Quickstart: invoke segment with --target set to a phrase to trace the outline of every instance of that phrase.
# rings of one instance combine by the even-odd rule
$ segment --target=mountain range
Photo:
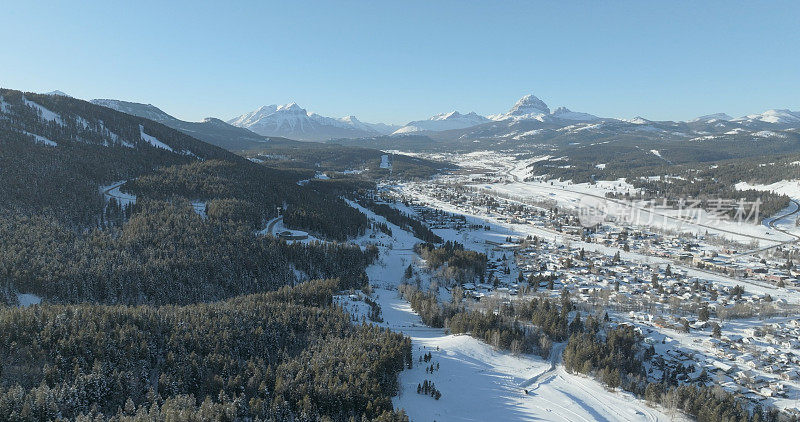
[[[415,146],[439,141],[488,142],[532,142],[536,143],[565,142],[581,143],[586,140],[623,136],[636,136],[646,139],[695,140],[750,136],[754,139],[783,136],[781,131],[800,127],[800,112],[783,109],[775,109],[735,118],[723,113],[710,114],[686,121],[656,121],[638,117],[627,119],[603,117],[562,107],[552,110],[545,102],[533,95],[525,95],[506,112],[483,116],[474,112],[462,113],[455,111],[438,114],[424,120],[412,121],[403,126],[362,122],[353,115],[341,118],[328,117],[309,112],[295,103],[265,106],[227,121],[209,117],[200,122],[189,122],[178,119],[152,105],[109,99],[98,99],[91,102],[123,112],[153,120],[209,143],[234,151],[259,149],[275,138],[323,142],[332,140],[353,145],[386,148],[401,147],[409,142]],[[66,96],[62,91],[55,91],[47,94]]]
[[[464,113],[454,111],[438,114],[424,120],[412,121],[400,127],[390,125],[365,123],[358,120],[353,116],[342,118],[327,117],[312,113],[294,103],[281,106],[273,105],[263,107],[230,120],[226,123],[266,136],[279,136],[297,140],[318,141],[349,139],[361,139],[368,145],[370,139],[385,137],[429,136],[434,139],[451,139],[458,138],[471,140],[494,139],[513,141],[542,139],[550,130],[562,133],[586,133],[616,131],[640,133],[649,138],[653,136],[691,139],[704,136],[721,135],[736,129],[755,132],[776,129],[781,129],[800,124],[800,113],[787,110],[769,110],[763,113],[734,118],[723,113],[702,116],[687,122],[653,121],[638,117],[631,119],[622,119],[603,117],[562,107],[552,110],[545,102],[529,93],[520,99],[506,112],[482,116],[474,112]]]
[[[293,102],[285,105],[268,105],[230,120],[226,123],[239,127],[248,129],[253,132],[265,136],[277,136],[306,141],[323,141],[335,138],[358,138],[390,134],[398,127],[381,123],[372,124],[359,121],[354,115],[338,119],[308,112],[297,104]]]
[[[552,112],[544,102],[533,95],[525,95],[508,112],[487,116],[481,116],[474,112],[463,114],[457,111],[438,114],[424,120],[412,121],[401,127],[380,123],[367,123],[359,121],[355,116],[340,118],[328,117],[309,112],[295,103],[265,106],[227,121],[231,125],[247,129],[265,136],[279,136],[293,139],[311,141],[326,141],[332,139],[351,138],[366,138],[389,135],[420,134],[470,128],[495,121],[504,121],[535,120],[540,122],[575,121],[594,121],[600,118],[587,113],[573,112],[566,108],[561,107]]]

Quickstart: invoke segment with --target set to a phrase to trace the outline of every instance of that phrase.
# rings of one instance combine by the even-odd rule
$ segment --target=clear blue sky
[[[610,1],[606,2],[424,1],[291,1],[269,2],[138,1],[58,2],[7,0],[3,2],[0,32],[0,86],[38,92],[58,89],[80,98],[114,98],[154,104],[179,118],[196,121],[210,115],[227,119],[262,105],[295,101],[310,111],[337,117],[353,114],[362,120],[401,123],[454,109],[489,114],[507,110],[520,96],[532,92],[553,108],[561,106],[605,116],[662,119],[688,119],[705,113],[724,112],[737,116],[773,108],[800,109],[800,1]]]

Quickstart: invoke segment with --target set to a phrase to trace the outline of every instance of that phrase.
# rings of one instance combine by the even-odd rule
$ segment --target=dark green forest
[[[49,420],[407,420],[404,414],[393,411],[390,397],[396,393],[396,374],[412,362],[409,339],[368,325],[357,325],[332,301],[335,292],[366,286],[365,268],[377,257],[377,251],[334,242],[290,243],[259,233],[270,219],[283,214],[286,226],[309,231],[325,240],[344,240],[367,229],[367,218],[338,197],[373,185],[364,181],[297,184],[315,173],[304,169],[272,168],[253,162],[159,124],[72,98],[0,90],[0,401],[0,420],[28,421]],[[137,196],[135,203],[124,204],[104,196],[102,187],[122,181],[121,191]],[[40,295],[43,305],[18,309],[16,293]],[[191,202],[205,204],[200,211]]]
[[[255,158],[267,165],[279,168],[300,168],[318,171],[327,171],[340,172],[356,170],[362,171],[361,176],[372,179],[391,178],[411,179],[416,178],[427,178],[439,172],[443,168],[456,168],[456,166],[401,154],[392,154],[392,170],[380,168],[382,151],[373,148],[395,149],[391,146],[369,145],[369,147],[355,146],[350,146],[312,142],[301,142],[277,139],[244,152],[245,156]]]
[[[115,416],[125,420],[158,420],[179,412],[182,420],[238,420],[251,417],[260,420],[363,420],[406,420],[403,414],[394,412],[389,398],[397,391],[396,374],[411,364],[410,339],[369,325],[354,325],[341,309],[333,305],[332,296],[340,288],[336,280],[307,282],[294,288],[283,287],[279,291],[242,296],[216,303],[156,307],[91,305],[63,306],[52,305],[28,309],[0,308],[0,417],[4,420],[29,420],[74,419],[82,415],[103,419]]]

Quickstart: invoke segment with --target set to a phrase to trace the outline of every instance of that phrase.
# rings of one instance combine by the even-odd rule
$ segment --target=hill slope
[[[164,112],[153,105],[109,99],[94,99],[92,103],[106,107],[125,113],[149,119],[160,123],[211,144],[233,151],[245,150],[262,146],[270,140],[244,128],[233,126],[215,118],[207,118],[200,122],[191,122],[180,120]]]

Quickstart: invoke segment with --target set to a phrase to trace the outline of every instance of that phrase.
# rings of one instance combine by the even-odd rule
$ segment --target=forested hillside
[[[389,397],[396,392],[396,374],[411,364],[411,347],[408,338],[367,325],[353,326],[345,312],[332,304],[332,295],[338,288],[336,281],[316,281],[290,289],[241,297],[218,303],[157,307],[135,307],[88,305],[68,306],[47,306],[35,309],[0,309],[0,420],[43,420],[91,417],[102,420],[114,416],[124,420],[319,420],[405,420],[404,416],[393,411]]]
[[[192,122],[180,120],[166,113],[153,105],[109,99],[94,99],[92,103],[113,109],[124,113],[149,119],[163,124],[195,138],[231,151],[236,151],[255,148],[271,140],[246,129],[234,126],[215,118],[207,118],[200,122]]]
[[[75,226],[89,226],[101,212],[103,205],[102,197],[98,189],[100,185],[137,176],[160,166],[186,163],[200,159],[222,159],[233,160],[237,157],[219,148],[203,143],[157,123],[66,97],[32,94],[0,89],[0,167],[0,210],[52,216],[64,223]],[[174,151],[154,146],[142,138],[142,133],[154,137]]]
[[[271,166],[283,168],[303,168],[322,171],[346,172],[351,173],[356,172],[370,178],[375,179],[390,177],[409,179],[414,178],[426,178],[438,173],[444,168],[455,168],[455,165],[401,154],[392,154],[392,169],[381,168],[381,156],[387,154],[379,149],[392,150],[398,146],[390,144],[382,145],[348,146],[335,143],[300,142],[276,138],[265,144],[261,144],[244,152],[245,155]]]
[[[190,303],[273,289],[312,277],[341,278],[343,287],[360,287],[372,253],[339,245],[288,245],[273,238],[254,235],[273,217],[283,212],[289,226],[311,231],[320,237],[341,240],[364,232],[368,224],[365,217],[326,189],[317,189],[318,183],[300,187],[296,182],[314,174],[306,170],[272,170],[153,122],[68,97],[32,94],[3,90],[0,120],[0,165],[0,211],[0,271],[3,300],[14,303],[14,292],[34,293],[51,302],[70,303],[83,302],[143,304]],[[128,179],[122,189],[137,196],[136,203],[123,205],[103,197],[100,185]],[[200,201],[206,205],[202,216],[195,212],[188,201]]]
[[[317,245],[289,244],[269,236],[256,236],[248,226],[233,219],[211,217],[204,219],[195,213],[187,201],[145,201],[137,205],[133,217],[120,228],[97,229],[85,234],[78,234],[46,218],[20,216],[0,218],[0,275],[4,292],[34,293],[50,302],[69,303],[90,302],[114,304],[182,304],[223,299],[243,294],[272,290],[298,281],[293,269],[301,269],[308,277],[339,278],[342,288],[361,287],[364,281],[363,269],[374,259],[374,253],[343,245]]]
[[[323,239],[342,240],[365,232],[368,219],[338,197],[369,182],[297,183],[314,176],[314,171],[270,168],[250,161],[155,122],[68,97],[0,90],[0,405],[0,420],[165,420],[180,416],[181,420],[345,420],[356,419],[404,420],[405,416],[393,410],[390,398],[396,391],[396,374],[410,363],[410,341],[402,336],[367,326],[357,326],[333,303],[332,295],[342,289],[361,288],[366,282],[365,268],[377,257],[377,250],[332,242],[290,243],[259,233],[272,218],[282,213],[288,226],[308,230]],[[40,306],[17,308],[18,294],[32,294],[42,299]],[[112,182],[129,199],[121,201],[107,193]]]
[[[99,187],[120,180],[130,180],[125,187],[146,197],[167,199],[175,195],[201,200],[237,198],[249,202],[254,214],[263,219],[276,215],[278,206],[285,206],[292,212],[316,216],[297,220],[298,229],[310,229],[321,236],[339,240],[362,231],[366,223],[360,215],[342,202],[319,193],[312,187],[299,186],[294,183],[310,176],[310,171],[274,170],[197,140],[164,125],[69,97],[25,93],[2,89],[0,116],[0,163],[4,170],[0,175],[0,210],[11,210],[28,215],[51,216],[72,227],[86,228],[97,224],[105,205]],[[326,203],[327,213],[318,212],[321,203]]]

